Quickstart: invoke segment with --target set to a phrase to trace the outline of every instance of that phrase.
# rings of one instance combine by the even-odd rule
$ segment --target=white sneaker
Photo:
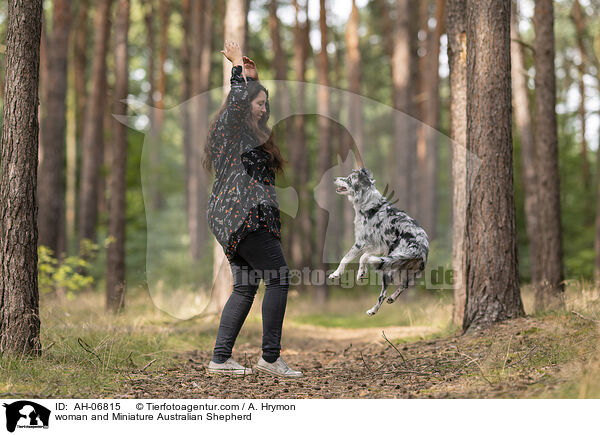
[[[259,371],[277,376],[293,378],[299,378],[304,376],[302,372],[291,369],[284,360],[280,357],[273,363],[269,363],[261,357],[256,366],[254,367]]]
[[[234,360],[231,357],[222,363],[217,363],[211,360],[208,365],[208,372],[213,373],[233,375],[248,375],[252,374],[252,369],[241,365]]]

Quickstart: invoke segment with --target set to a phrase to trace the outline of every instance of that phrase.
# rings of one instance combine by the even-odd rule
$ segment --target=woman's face
[[[251,102],[251,110],[254,121],[258,122],[262,116],[266,113],[266,105],[267,97],[265,92],[262,89],[257,95]]]

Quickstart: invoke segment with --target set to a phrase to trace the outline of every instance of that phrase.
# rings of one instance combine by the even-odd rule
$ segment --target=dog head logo
[[[22,428],[48,428],[51,411],[43,406],[31,401],[23,400],[3,405],[6,409],[6,427],[9,432],[14,432],[17,427]]]

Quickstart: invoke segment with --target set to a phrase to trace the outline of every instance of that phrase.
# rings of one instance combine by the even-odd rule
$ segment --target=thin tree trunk
[[[157,145],[153,147],[153,163],[157,168],[161,166],[162,157],[160,151],[162,149],[159,145],[163,131],[164,119],[165,98],[167,93],[167,80],[165,66],[167,55],[168,43],[167,36],[169,21],[168,10],[169,6],[166,0],[159,0],[158,8],[159,18],[159,26],[160,30],[158,56],[158,78],[154,95],[156,99],[154,102],[156,108],[154,120],[155,126],[154,130],[156,135]],[[159,186],[160,182],[157,177],[152,199],[154,210],[162,210],[165,205],[165,201],[164,196]],[[154,51],[154,44],[151,49]],[[154,60],[152,64],[154,66]]]
[[[533,284],[539,280],[537,263],[538,255],[538,245],[539,235],[537,225],[537,185],[535,169],[535,151],[532,124],[530,102],[522,46],[519,42],[520,38],[518,27],[518,1],[512,0],[511,25],[511,68],[514,116],[521,146],[521,170],[525,196],[524,203],[527,235],[529,244],[530,268]]]
[[[594,277],[594,281],[596,286],[600,286],[600,128],[598,134],[599,140],[598,147],[596,153],[596,179],[597,191],[596,206],[595,229],[595,239],[594,248],[595,254]],[[598,74],[600,77],[600,72]]]
[[[154,212],[161,210],[163,206],[162,196],[160,190],[160,184],[159,171],[161,158],[160,157],[161,148],[159,144],[160,140],[161,126],[159,125],[160,119],[160,115],[158,110],[150,110],[149,119],[150,128],[148,134],[148,139],[150,146],[149,158],[151,166],[149,196],[150,197],[149,206]],[[150,86],[148,97],[148,105],[154,108],[158,108],[159,100],[156,82],[156,66],[155,17],[155,1],[151,0],[146,3],[145,20],[148,37],[148,82]]]
[[[344,249],[350,246],[345,246],[344,242],[351,243],[354,241],[352,220],[348,225],[345,221],[345,215],[348,208],[352,216],[353,210],[342,200],[334,201],[333,207],[338,207],[338,216],[342,217],[341,222],[337,222],[335,226],[333,253],[333,258],[342,258],[345,253]],[[336,46],[334,68],[334,78],[333,82],[335,87],[341,88],[343,55],[340,42],[341,36],[337,32],[333,32],[333,36]],[[345,145],[344,140],[346,131],[344,127],[337,123],[333,125],[331,141],[337,151],[337,156],[334,156],[334,162],[344,154]],[[338,92],[332,104],[332,114],[333,119],[339,119],[342,108],[342,95]],[[345,235],[345,230],[350,234],[347,238]],[[338,172],[340,176],[348,175]]]
[[[330,123],[330,97],[328,73],[329,69],[329,61],[327,51],[328,40],[326,19],[327,13],[325,0],[320,0],[320,17],[319,22],[321,37],[321,49],[318,55],[317,75],[319,87],[317,91],[317,111],[319,115],[317,119],[318,142],[319,146],[319,157],[318,172],[321,177],[331,167],[332,153]],[[317,222],[316,235],[317,246],[316,253],[322,257],[316,259],[315,263],[324,274],[327,270],[327,265],[324,259],[328,258],[328,252],[325,244],[330,206],[327,210],[317,209]],[[329,298],[329,288],[326,282],[321,285],[314,286],[317,303],[322,304]],[[332,203],[331,189],[324,189],[320,192],[323,196],[320,202],[328,205]]]
[[[66,250],[69,255],[75,254],[73,250],[76,239],[76,229],[77,173],[77,91],[75,86],[76,80],[76,72],[74,68],[68,68],[67,103],[67,118],[66,125],[67,129],[66,146],[66,180],[65,211],[64,215],[66,236],[65,241]],[[70,52],[72,65],[75,61],[75,53],[72,46]],[[73,39],[71,44],[75,45],[76,41]]]
[[[436,27],[432,32],[428,31],[427,50],[424,62],[426,66],[424,73],[424,82],[422,88],[423,101],[421,118],[423,122],[420,135],[423,145],[422,150],[418,155],[421,180],[418,184],[421,189],[418,196],[420,204],[418,208],[419,214],[419,220],[429,235],[430,241],[436,238],[437,205],[437,180],[439,147],[438,140],[438,134],[440,115],[439,72],[440,39],[444,28],[444,0],[436,0],[436,7],[435,11]]]
[[[450,135],[453,141],[452,148],[453,210],[452,263],[454,283],[454,294],[453,323],[462,325],[466,300],[465,271],[465,254],[464,250],[466,202],[467,189],[466,180],[466,172],[467,100],[467,62],[466,17],[466,0],[448,0],[447,9],[448,54],[450,73]]]
[[[393,158],[390,159],[391,165],[390,172],[396,195],[399,200],[399,206],[404,209],[410,209],[410,175],[412,170],[410,163],[411,159],[410,140],[405,140],[409,136],[410,124],[410,115],[412,111],[411,98],[411,41],[409,0],[396,0],[396,20],[393,38],[392,76],[393,88],[393,102],[395,119],[394,126]]]
[[[95,242],[96,234],[96,225],[98,214],[98,191],[99,167],[103,159],[103,127],[106,87],[106,56],[110,24],[109,17],[112,0],[100,0],[96,14],[94,25],[96,38],[94,44],[94,56],[92,68],[91,92],[87,100],[82,140],[82,157],[81,180],[79,194],[80,211],[79,216],[79,244],[84,238]]]
[[[540,276],[540,282],[536,285],[535,302],[536,310],[559,308],[564,305],[564,290],[562,260],[561,221],[560,213],[557,124],[555,108],[556,96],[554,61],[553,5],[551,0],[538,0],[535,5],[534,19],[535,41],[534,63],[536,72],[535,79],[535,138],[538,197],[538,222],[540,246],[539,252]]]
[[[198,106],[199,119],[207,121],[197,123],[193,128],[197,129],[194,134],[197,138],[194,143],[201,144],[205,142],[208,132],[208,124],[210,105],[210,99],[207,92],[210,88],[211,63],[213,30],[213,20],[214,0],[209,0],[204,2],[204,13],[203,28],[201,51],[201,63],[199,71],[198,84],[198,92],[195,92],[196,89],[192,83],[192,90],[197,94],[203,94],[203,98],[198,100],[199,108]],[[208,188],[209,186],[208,175],[203,169],[201,163],[201,147],[197,147],[198,153],[196,163],[198,169],[200,188],[198,198],[198,224],[197,245],[200,249],[198,258],[201,258],[204,253],[208,252],[209,241],[208,232],[208,224],[206,214],[208,204],[209,192]],[[248,16],[246,11],[244,16]]]
[[[349,91],[357,98],[351,98],[349,104],[349,121],[355,131],[352,139],[356,142],[358,151],[364,156],[365,151],[364,149],[363,126],[362,111],[360,98],[361,62],[361,58],[359,48],[359,14],[355,0],[352,0],[352,8],[345,34],[347,55],[346,56],[346,64],[348,75],[348,81]]]
[[[299,212],[296,218],[298,222],[298,231],[294,231],[294,235],[291,241],[292,257],[293,266],[298,269],[310,264],[311,242],[311,211],[309,207],[310,196],[307,187],[309,176],[305,127],[305,118],[302,114],[294,117],[295,124],[294,129],[294,141],[291,145],[291,152],[293,167],[293,172],[295,177],[294,184],[299,193]],[[305,82],[306,62],[309,50],[308,34],[310,30],[310,23],[308,19],[302,24],[299,18],[301,8],[297,0],[292,0],[296,13],[296,20],[294,30],[294,47],[293,68],[295,75],[295,81]],[[296,100],[296,113],[303,113],[305,109],[305,96],[303,87],[299,85]],[[302,282],[297,288],[304,290]],[[306,12],[309,6],[306,5]]]
[[[584,44],[585,30],[585,26],[583,12],[580,4],[578,0],[574,0],[573,5],[572,15],[575,26],[577,45],[580,57],[580,61],[577,67],[579,75],[578,82],[580,96],[579,115],[581,125],[580,129],[581,137],[581,148],[582,170],[582,175],[585,191],[588,192],[590,185],[590,172],[588,160],[588,155],[586,139],[586,121],[585,98],[585,85],[584,81],[585,71],[586,52]]]
[[[37,226],[36,182],[37,175],[39,129],[38,118],[38,89],[42,16],[42,0],[9,0],[7,15],[6,60],[6,80],[0,156],[0,354],[32,354],[37,355],[41,354],[37,256],[38,233]]]
[[[45,115],[42,121],[42,139],[40,145],[43,149],[45,157],[40,165],[38,183],[39,217],[38,216],[39,244],[49,247],[58,259],[64,250],[65,246],[64,212],[65,208],[64,201],[64,148],[66,124],[67,65],[71,19],[70,0],[53,0],[53,19],[52,32],[47,41],[47,74],[46,79],[47,95]]]
[[[184,151],[184,160],[185,170],[184,177],[186,205],[186,215],[189,221],[190,200],[189,185],[191,154],[191,131],[189,113],[189,105],[188,101],[191,96],[190,45],[191,37],[191,7],[190,0],[182,0],[182,6],[183,36],[180,55],[181,68],[182,72],[181,88],[182,100],[182,123]]]
[[[271,116],[275,115],[280,116],[291,113],[291,106],[289,84],[287,74],[286,55],[281,43],[280,24],[277,14],[278,0],[270,0],[269,5],[269,17],[268,21],[273,49],[273,64],[275,72],[276,88],[276,97],[270,99],[271,109]],[[285,142],[286,146],[286,150],[289,156],[291,152],[291,142],[294,135],[293,130],[294,125],[292,116],[284,120],[284,127],[278,130],[280,133],[277,138],[280,143]],[[292,245],[293,231],[288,231],[287,228],[283,228],[282,235],[284,253],[286,258],[292,258]]]
[[[230,266],[221,246],[217,243],[214,243],[214,251],[213,276],[215,277],[213,287],[213,301],[216,306],[216,311],[220,313],[228,299],[232,291],[233,285],[233,279]],[[239,42],[243,54],[247,48],[243,46],[246,39],[245,34],[247,15],[245,0],[227,0],[224,22],[224,39]],[[223,100],[225,100],[230,90],[230,82],[232,65],[230,61],[223,57]]]
[[[77,18],[77,24],[75,36],[74,57],[75,83],[77,107],[77,128],[76,133],[78,138],[81,138],[83,133],[83,126],[87,95],[86,86],[86,76],[87,54],[86,50],[88,34],[88,4],[89,0],[81,0],[79,7]]]
[[[125,245],[126,183],[127,141],[127,126],[113,118],[112,162],[110,176],[110,211],[108,229],[109,243],[107,249],[106,287],[106,310],[116,314],[124,308],[126,288],[125,281]],[[113,111],[115,115],[127,115],[127,104],[120,100],[127,99],[128,91],[128,36],[130,4],[129,0],[118,0],[117,14],[115,25],[115,42],[114,46],[115,58],[115,85],[113,99]]]
[[[272,101],[272,112],[279,114],[283,113],[290,114],[290,99],[289,90],[286,82],[287,78],[286,56],[281,44],[280,25],[277,15],[277,0],[270,0],[269,5],[269,26],[271,35],[271,39],[273,47],[273,64],[275,72],[276,88],[277,98]],[[292,125],[290,118],[285,119],[286,131],[291,131]],[[286,135],[285,138],[292,136]]]
[[[465,251],[467,294],[467,302],[463,324],[464,331],[486,327],[493,323],[524,315],[519,285],[515,216],[513,190],[511,112],[510,53],[510,2],[498,2],[491,0],[467,0],[467,149],[482,161],[476,173],[469,159],[467,163],[467,184],[470,188],[467,204]]]

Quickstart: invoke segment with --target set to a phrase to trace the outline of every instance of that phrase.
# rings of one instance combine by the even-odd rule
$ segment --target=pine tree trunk
[[[488,326],[492,323],[524,315],[519,286],[515,216],[513,190],[511,116],[510,49],[510,3],[490,0],[467,0],[467,150],[477,156],[482,162],[477,172],[467,160],[467,184],[470,188],[467,203],[465,251],[467,300],[462,330],[472,330]]]
[[[310,194],[307,188],[309,176],[305,127],[305,115],[296,115],[294,119],[294,140],[291,144],[291,158],[293,166],[294,185],[299,193],[299,209],[296,218],[298,229],[290,240],[292,252],[292,263],[294,268],[299,269],[310,264],[312,224],[311,226]],[[294,45],[293,68],[295,75],[295,81],[305,82],[306,61],[310,50],[308,36],[310,25],[308,18],[303,24],[299,19],[300,9],[297,0],[292,0],[296,13],[296,20],[294,30]],[[305,96],[303,88],[300,84],[296,98],[296,113],[303,114],[305,109]],[[302,283],[298,286],[298,290],[305,290]]]
[[[396,21],[393,36],[392,76],[393,89],[394,123],[394,137],[392,158],[390,159],[391,165],[390,172],[396,196],[399,200],[399,207],[405,210],[410,209],[410,192],[412,165],[410,165],[412,155],[410,148],[411,141],[406,139],[409,135],[411,126],[410,114],[412,114],[411,93],[411,48],[410,15],[409,0],[396,0]]]
[[[42,16],[42,0],[9,0],[7,14],[6,69],[0,162],[0,354],[41,354],[38,282],[37,271],[37,246],[38,242],[36,188],[39,131],[38,116],[38,89]]]
[[[110,210],[108,232],[110,240],[107,250],[106,287],[106,310],[115,313],[123,310],[125,299],[125,233],[126,189],[127,137],[127,126],[113,118],[112,162],[110,176]],[[129,0],[118,0],[117,13],[115,25],[115,85],[113,99],[113,114],[118,115],[127,115],[127,104],[120,101],[127,98],[128,92],[128,36],[130,4]]]
[[[293,130],[293,118],[289,116],[291,112],[290,89],[287,73],[286,55],[281,43],[280,24],[277,14],[278,0],[270,0],[269,5],[269,17],[268,21],[273,49],[273,66],[275,71],[276,89],[276,97],[270,99],[271,109],[271,117],[275,117],[279,119],[283,116],[288,116],[284,121],[284,127],[278,130],[279,133],[277,139],[279,143],[285,142],[287,156],[291,155],[291,143],[294,137]],[[285,257],[291,259],[292,257],[292,245],[293,231],[289,231],[288,226],[282,221],[282,242]],[[282,220],[286,217],[282,216]]]
[[[182,102],[182,122],[184,153],[184,163],[185,167],[184,171],[186,207],[186,215],[189,223],[189,212],[190,202],[189,185],[188,181],[190,176],[191,132],[190,130],[189,105],[188,101],[191,96],[191,77],[190,64],[191,22],[190,18],[191,14],[191,7],[190,0],[182,0],[181,12],[183,24],[183,36],[180,54],[180,58],[182,74],[181,86]]]
[[[436,7],[435,12],[436,26],[433,31],[428,32],[427,49],[425,60],[426,67],[424,76],[425,80],[422,87],[423,107],[421,130],[424,147],[424,152],[418,155],[419,161],[419,173],[423,175],[421,180],[418,184],[422,189],[419,193],[420,202],[419,211],[419,221],[427,232],[431,241],[436,238],[437,204],[437,192],[438,160],[439,150],[438,135],[440,115],[439,72],[440,39],[444,28],[444,0],[436,0]]]
[[[328,42],[327,32],[325,0],[320,0],[320,17],[319,22],[321,37],[321,49],[318,55],[317,75],[319,87],[317,91],[317,129],[318,133],[319,155],[318,172],[320,178],[331,167],[332,153],[330,123],[330,97],[328,73],[329,69],[329,61],[326,47]],[[324,259],[328,258],[328,248],[325,244],[330,206],[325,210],[317,209],[316,247],[316,255],[320,255],[315,261],[315,265],[325,274],[327,270],[327,265]],[[326,282],[321,285],[314,285],[316,302],[322,304],[329,298],[329,288]],[[331,189],[324,189],[319,193],[323,195],[320,202],[329,206],[332,202]]]
[[[66,122],[67,63],[69,48],[69,40],[71,20],[70,0],[53,0],[53,19],[52,32],[47,41],[47,74],[46,78],[47,92],[45,115],[42,121],[42,139],[40,145],[43,149],[44,158],[40,165],[38,179],[39,215],[38,220],[39,238],[38,243],[50,248],[58,258],[65,247],[64,214],[65,210],[64,197],[64,150]]]
[[[103,136],[104,112],[106,95],[106,56],[110,26],[109,16],[112,0],[100,0],[94,22],[95,35],[90,94],[87,100],[81,145],[82,149],[82,163],[79,196],[78,237],[80,244],[83,239],[96,240],[96,226],[98,215],[98,184],[100,164],[103,160]]]
[[[466,182],[466,168],[467,96],[467,71],[466,8],[466,0],[448,0],[447,7],[448,54],[450,73],[450,135],[453,141],[452,146],[453,212],[452,262],[454,285],[453,323],[462,325],[466,300],[464,251],[466,202],[467,187]]]
[[[88,35],[88,6],[89,0],[82,0],[79,4],[79,9],[77,15],[77,25],[75,35],[74,58],[74,66],[75,74],[74,76],[75,82],[77,110],[77,127],[76,134],[78,138],[81,138],[83,131],[83,126],[87,95],[86,88],[86,75],[87,55],[86,51]]]
[[[521,147],[521,170],[525,196],[524,203],[527,235],[529,244],[530,267],[533,284],[539,280],[537,263],[539,234],[537,227],[537,194],[535,164],[535,154],[530,103],[522,45],[518,42],[520,38],[518,27],[518,8],[517,1],[513,0],[512,4],[511,21],[511,68],[513,99],[514,116]]]
[[[214,243],[214,255],[213,272],[214,280],[212,297],[218,313],[221,312],[231,293],[233,288],[233,280],[231,268],[221,246],[217,243]],[[247,50],[243,45],[246,39],[245,35],[247,15],[246,4],[246,0],[227,0],[224,22],[224,40],[239,42],[243,54]],[[223,101],[227,96],[230,89],[230,81],[232,65],[230,61],[223,57]]]
[[[534,20],[535,42],[534,46],[535,82],[535,153],[538,193],[538,223],[540,244],[539,249],[540,281],[536,284],[535,301],[535,309],[540,310],[558,308],[564,305],[564,294],[559,187],[557,125],[555,110],[556,94],[554,63],[553,5],[551,0],[538,0],[535,5]]]
[[[585,71],[586,52],[584,43],[585,33],[584,13],[578,0],[573,0],[572,17],[575,25],[577,45],[580,57],[580,61],[577,67],[579,75],[578,80],[578,85],[580,97],[580,101],[578,113],[581,125],[580,129],[581,139],[582,177],[585,191],[589,193],[590,181],[590,171],[589,167],[587,146],[586,139],[586,123],[585,96],[585,85],[584,81]]]

